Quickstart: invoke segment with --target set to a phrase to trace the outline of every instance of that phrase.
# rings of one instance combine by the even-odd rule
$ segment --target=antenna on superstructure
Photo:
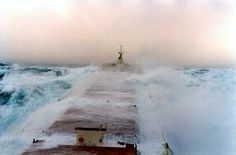
[[[122,43],[120,46],[120,51],[118,53],[120,56],[118,58],[117,64],[123,64],[123,57],[122,57],[124,53],[123,50]]]

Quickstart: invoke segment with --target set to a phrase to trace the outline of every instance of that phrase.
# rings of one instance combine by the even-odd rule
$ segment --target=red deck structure
[[[56,148],[52,148],[48,149],[34,151],[28,152],[24,152],[23,155],[59,155],[57,154],[64,155],[136,155],[137,150],[135,145],[131,144],[126,144],[126,147],[122,148],[123,147],[102,147],[84,146],[66,145],[60,145]]]

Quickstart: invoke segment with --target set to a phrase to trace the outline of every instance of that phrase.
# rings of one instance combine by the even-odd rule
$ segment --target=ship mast
[[[122,57],[124,53],[123,52],[123,48],[121,43],[120,47],[120,51],[118,53],[119,55],[117,63],[119,64],[123,64],[123,57]]]

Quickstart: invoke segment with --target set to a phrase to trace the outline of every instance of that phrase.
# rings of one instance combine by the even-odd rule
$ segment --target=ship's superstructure
[[[139,70],[133,66],[130,65],[124,61],[124,56],[123,56],[124,54],[123,45],[120,45],[120,49],[118,53],[119,55],[119,56],[116,62],[112,63],[107,63],[102,65],[104,66],[102,66],[104,70],[119,71],[135,71],[135,72]]]

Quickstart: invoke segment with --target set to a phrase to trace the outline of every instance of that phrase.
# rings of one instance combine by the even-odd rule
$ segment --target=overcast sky
[[[9,61],[15,63],[35,63],[58,64],[95,63],[112,62],[118,56],[116,52],[119,48],[120,43],[124,45],[126,61],[133,63],[149,63],[154,64],[208,66],[231,66],[236,64],[236,1],[232,0],[0,0],[0,61]]]

